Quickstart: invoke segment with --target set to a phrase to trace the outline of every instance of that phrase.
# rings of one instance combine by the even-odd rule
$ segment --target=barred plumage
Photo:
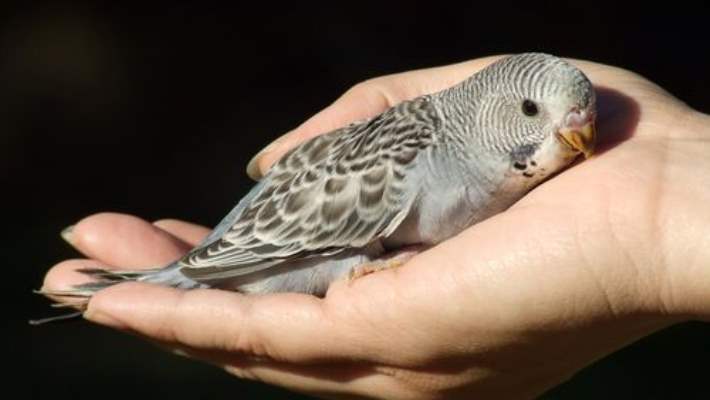
[[[85,271],[99,280],[58,294],[89,296],[99,289],[124,280],[137,280],[182,288],[213,287],[249,292],[297,291],[322,295],[332,281],[341,277],[362,263],[375,261],[387,251],[413,245],[427,248],[494,214],[504,210],[547,177],[568,165],[579,153],[590,154],[594,144],[595,97],[593,87],[583,73],[565,61],[547,54],[529,53],[504,58],[452,88],[401,103],[375,117],[311,139],[288,152],[201,243],[181,260],[164,268],[147,271]]]
[[[362,247],[379,237],[388,235],[406,215],[414,199],[406,199],[406,170],[412,167],[418,153],[430,146],[441,123],[427,95],[401,104],[372,119],[345,127],[315,138],[292,150],[281,159],[264,178],[264,182],[230,227],[218,240],[190,252],[180,263],[185,274],[194,279],[207,279],[221,268],[239,266],[233,269],[233,276],[252,273],[288,259],[312,255],[315,251],[320,255],[337,253],[348,247]]]

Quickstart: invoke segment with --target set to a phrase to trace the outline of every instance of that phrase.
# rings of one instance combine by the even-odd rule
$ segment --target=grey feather
[[[428,97],[424,96],[413,101],[405,102],[370,120],[343,128],[315,138],[289,152],[270,170],[248,204],[234,216],[232,226],[217,239],[193,250],[180,261],[184,272],[189,278],[211,280],[217,274],[223,278],[249,274],[291,259],[335,254],[347,248],[365,246],[374,240],[389,235],[407,214],[416,196],[410,194],[407,171],[416,166],[416,156],[433,144],[432,133],[438,129],[440,121]]]
[[[582,127],[569,125],[571,120],[593,125],[596,98],[591,83],[581,71],[561,59],[546,54],[530,53],[504,58],[449,89],[400,103],[379,115],[311,139],[287,153],[194,250],[165,268],[146,271],[91,271],[101,284],[80,285],[68,291],[89,296],[98,288],[126,280],[137,280],[181,288],[214,287],[252,293],[290,291],[323,294],[333,280],[338,279],[356,266],[382,256],[384,252],[412,245],[432,246],[509,207],[538,184],[570,163],[583,150],[561,134]],[[593,146],[593,132],[582,145]]]

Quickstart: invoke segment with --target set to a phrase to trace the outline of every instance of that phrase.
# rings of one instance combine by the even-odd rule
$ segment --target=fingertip
[[[247,175],[254,181],[258,181],[262,179],[263,175],[259,166],[259,161],[261,157],[261,151],[254,156],[250,160],[247,165],[246,170]]]
[[[285,134],[277,138],[257,153],[248,163],[246,169],[247,175],[252,179],[256,181],[260,180],[266,173],[275,159],[280,158],[283,153],[289,149],[292,145],[288,144],[284,150],[284,142],[289,142],[293,140],[292,136],[298,133],[298,129]],[[268,156],[272,153],[277,154],[275,155]]]
[[[72,246],[81,252],[90,255],[90,249],[100,240],[102,232],[111,230],[111,226],[121,219],[130,219],[135,217],[128,215],[109,212],[101,212],[84,217],[75,224],[64,229],[60,232],[60,236]]]
[[[252,159],[247,167],[247,172],[252,179],[259,180],[263,178],[268,172],[271,167],[286,153],[293,148],[310,138],[319,134],[327,132],[328,131],[319,131],[311,135],[305,135],[302,126],[295,130],[291,131],[277,139],[261,151]]]

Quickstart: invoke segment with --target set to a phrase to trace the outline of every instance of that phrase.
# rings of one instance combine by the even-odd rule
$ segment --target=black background
[[[90,399],[159,396],[166,398],[305,398],[285,391],[237,380],[214,368],[168,355],[137,339],[83,323],[28,328],[26,318],[47,315],[47,301],[30,294],[50,265],[77,254],[59,239],[58,232],[88,214],[104,210],[127,212],[149,219],[175,217],[213,225],[251,185],[243,170],[250,156],[275,137],[292,128],[359,81],[382,74],[461,61],[485,55],[535,50],[618,65],[645,75],[699,110],[710,112],[708,10],[673,4],[662,10],[623,10],[593,2],[577,2],[575,7],[536,1],[516,5],[467,2],[464,6],[439,2],[392,2],[341,4],[228,4],[179,1],[130,5],[93,2],[27,2],[13,6],[5,2],[0,24],[0,171],[3,211],[2,264],[4,271],[4,340],[11,380],[33,397]],[[662,331],[598,362],[548,394],[545,398],[707,398],[707,361],[710,356],[709,325],[690,322]]]

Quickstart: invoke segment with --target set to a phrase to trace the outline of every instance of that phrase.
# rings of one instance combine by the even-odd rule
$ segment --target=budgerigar
[[[591,82],[580,70],[560,58],[540,53],[528,53],[505,57],[451,88],[401,103],[368,120],[355,123],[306,141],[283,156],[201,243],[181,259],[163,268],[135,271],[82,270],[97,281],[50,294],[89,297],[98,290],[116,283],[135,280],[186,289],[212,287],[248,293],[303,292],[322,296],[333,281],[396,265],[402,251],[426,249],[511,206],[534,186],[567,165],[581,153],[588,157],[594,149],[595,94]]]

